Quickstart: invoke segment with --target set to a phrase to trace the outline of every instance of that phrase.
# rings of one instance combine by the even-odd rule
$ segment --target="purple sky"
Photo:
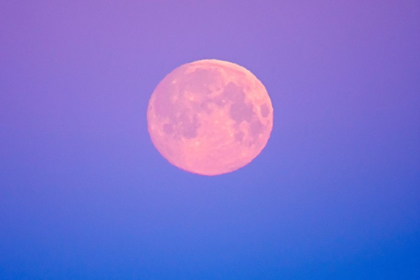
[[[6,1],[0,1],[0,279],[400,279],[420,279],[420,4],[419,0],[349,1],[129,1]],[[249,165],[231,174],[209,178],[183,172],[165,161],[153,146],[147,132],[146,111],[150,94],[165,75],[183,63],[205,58],[214,58],[235,62],[252,71],[266,86],[274,106],[274,128],[266,149]]]

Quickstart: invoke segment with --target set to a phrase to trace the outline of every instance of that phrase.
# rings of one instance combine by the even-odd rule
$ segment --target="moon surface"
[[[172,164],[183,170],[198,174],[212,176],[232,172],[250,163],[265,147],[272,131],[273,123],[273,110],[270,98],[263,84],[249,71],[243,67],[233,63],[219,60],[208,59],[193,62],[182,65],[171,72],[158,84],[150,99],[147,113],[148,129],[152,142],[162,156]]]

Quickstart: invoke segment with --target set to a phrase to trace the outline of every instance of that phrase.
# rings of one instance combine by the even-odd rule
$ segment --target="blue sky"
[[[416,1],[360,1],[344,2],[317,0],[310,3],[299,1],[124,1],[21,2],[3,1],[0,5],[0,279],[420,279],[420,44],[420,4]],[[181,64],[205,58],[223,59],[242,65],[254,73],[266,86],[274,106],[274,128],[266,148],[252,163],[233,173],[215,177],[205,177],[184,172],[166,162],[153,146],[147,133],[146,110],[151,93],[164,76]]]

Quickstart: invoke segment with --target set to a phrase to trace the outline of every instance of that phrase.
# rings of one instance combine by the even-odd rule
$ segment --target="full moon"
[[[233,63],[214,59],[206,59],[185,64],[180,66],[167,75],[157,86],[150,99],[147,113],[148,129],[152,142],[162,156],[172,164],[183,170],[198,174],[212,176],[232,172],[246,165],[259,155],[266,145],[270,136],[273,125],[273,110],[270,98],[263,84],[249,71],[243,67]]]

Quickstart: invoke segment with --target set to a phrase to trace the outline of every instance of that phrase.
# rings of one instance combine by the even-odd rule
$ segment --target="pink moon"
[[[212,176],[232,172],[245,166],[258,156],[267,144],[273,125],[273,109],[271,101],[265,87],[250,71],[234,63],[220,60],[209,59],[196,61],[182,65],[170,72],[157,86],[150,99],[147,113],[148,129],[152,142],[161,155],[169,162],[180,169],[197,174]]]

